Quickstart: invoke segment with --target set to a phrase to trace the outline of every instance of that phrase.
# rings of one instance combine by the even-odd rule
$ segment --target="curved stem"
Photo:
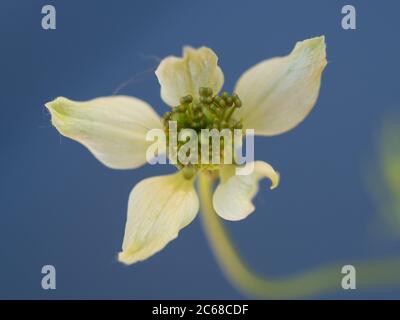
[[[245,262],[235,248],[225,228],[213,208],[212,201],[212,180],[203,172],[199,178],[199,188],[202,210],[203,225],[212,249],[220,266],[230,281],[241,291],[246,294],[260,298],[276,299],[285,298],[300,298],[335,291],[343,290],[341,285],[342,279],[345,275],[341,273],[342,267],[347,263],[340,263],[319,267],[302,273],[298,273],[284,278],[268,278],[253,272]],[[400,282],[400,258],[362,262],[353,265],[356,269],[356,281],[357,289],[365,289],[389,285]]]

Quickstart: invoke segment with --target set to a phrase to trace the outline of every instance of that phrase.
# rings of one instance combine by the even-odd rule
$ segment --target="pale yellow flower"
[[[145,138],[148,130],[156,128],[164,129],[166,119],[182,116],[181,110],[194,107],[202,101],[206,105],[209,98],[223,106],[227,102],[231,114],[224,116],[225,122],[220,126],[255,129],[255,134],[269,136],[286,132],[301,122],[313,108],[318,96],[322,72],[326,64],[325,37],[317,37],[297,43],[289,55],[263,61],[249,69],[239,78],[234,91],[236,95],[215,96],[223,86],[224,76],[215,53],[210,48],[202,47],[197,49],[185,47],[182,58],[170,56],[161,61],[156,73],[161,89],[161,96],[165,103],[174,108],[162,120],[147,102],[132,97],[122,96],[103,97],[84,102],[79,102],[60,97],[45,105],[51,114],[53,124],[60,133],[85,145],[100,162],[113,169],[127,169],[136,168],[146,163],[146,151],[150,144]],[[209,167],[201,165],[188,175],[185,169],[171,175],[154,177],[143,180],[134,187],[129,197],[127,219],[123,244],[118,258],[122,263],[130,264],[146,259],[162,249],[178,235],[179,231],[194,219],[199,209],[199,200],[193,183],[198,172],[209,171]],[[242,220],[255,210],[252,200],[257,192],[259,179],[270,178],[272,188],[278,186],[279,176],[269,164],[256,160],[253,173],[245,176],[235,175],[234,165],[219,166],[215,171],[220,179],[213,197],[214,210],[222,217],[229,220]],[[209,125],[211,116],[201,109],[204,122]],[[192,126],[199,128],[199,123],[192,122]]]

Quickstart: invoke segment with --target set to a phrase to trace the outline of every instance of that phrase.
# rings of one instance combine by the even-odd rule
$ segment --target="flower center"
[[[164,127],[168,130],[168,121],[177,121],[178,130],[185,128],[189,128],[198,131],[202,129],[211,129],[215,128],[220,130],[225,128],[233,130],[234,129],[241,129],[242,125],[241,121],[237,121],[232,117],[236,109],[240,108],[242,104],[237,94],[230,95],[226,92],[224,92],[219,96],[217,95],[213,96],[213,91],[211,88],[203,87],[199,89],[200,101],[195,101],[191,95],[184,96],[180,100],[180,105],[173,108],[171,112],[167,112],[163,115]]]
[[[243,105],[237,94],[229,94],[225,91],[220,95],[213,95],[213,89],[206,87],[199,88],[199,100],[195,99],[190,95],[180,98],[180,104],[170,111],[165,113],[162,117],[168,145],[172,139],[170,136],[170,127],[172,122],[176,123],[176,128],[178,136],[181,131],[185,129],[191,129],[200,135],[203,129],[207,129],[211,130],[216,129],[220,132],[226,132],[227,130],[233,135],[235,129],[242,130],[242,123],[241,119],[235,119],[234,115],[235,111]],[[190,172],[189,176],[199,168],[214,169],[217,167],[210,161],[204,161],[200,154],[204,140],[199,139],[197,151],[199,160],[198,163],[182,163],[178,158],[176,166],[180,169],[184,169],[184,172]],[[224,148],[226,148],[227,142],[223,136],[218,137],[220,148],[218,148],[220,160],[223,160],[224,154]],[[177,141],[177,153],[180,149],[187,141]],[[229,144],[232,150],[234,140],[230,139]],[[215,146],[210,137],[208,142],[211,141],[210,148]],[[210,157],[213,155],[211,151]]]

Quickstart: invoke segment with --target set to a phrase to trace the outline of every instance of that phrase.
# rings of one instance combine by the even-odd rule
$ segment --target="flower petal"
[[[198,92],[200,87],[208,87],[213,89],[214,93],[218,93],[221,89],[224,82],[224,76],[222,71],[217,64],[218,60],[217,56],[210,48],[204,47],[196,49],[189,47],[185,47],[183,51],[183,57],[179,58],[174,56],[170,56],[162,60],[155,73],[161,86],[161,96],[165,103],[170,106],[174,106],[179,105],[179,99],[189,94],[196,98],[199,96]]]
[[[276,135],[287,131],[298,125],[309,113],[315,104],[319,93],[322,72],[326,65],[326,52],[325,37],[321,36],[297,43],[294,49],[288,56],[275,58],[263,61],[246,71],[237,82],[235,92],[237,92],[243,103],[243,107],[234,114],[242,118],[244,127],[254,129],[257,135]]]
[[[167,244],[178,236],[179,231],[190,223],[195,217],[199,208],[199,200],[193,185],[193,181],[185,179],[181,173],[177,173],[171,175],[154,177],[143,180],[135,186],[130,195],[128,206],[128,214],[124,239],[122,247],[123,251],[119,253],[119,261],[127,264],[131,264],[146,259],[164,248]]]
[[[272,181],[271,190],[278,186],[279,182],[279,175],[268,163],[261,161],[257,161],[255,162],[246,164],[246,167],[255,165],[254,168],[250,174],[246,175],[239,175],[235,174],[235,166],[224,166],[220,173],[220,183],[216,189],[213,196],[213,206],[218,215],[227,220],[236,221],[246,218],[249,214],[253,212],[255,208],[252,202],[252,200],[258,191],[258,183],[261,178],[268,178]]]
[[[107,166],[116,169],[122,169],[135,168],[142,165],[146,162],[146,150],[151,142],[146,141],[146,134],[150,128],[163,128],[160,119],[154,110],[145,102],[136,98],[124,96],[114,96],[98,98],[83,102],[73,101],[63,97],[59,97],[45,105],[51,114],[53,124],[61,134],[81,143],[89,149],[97,159]]]

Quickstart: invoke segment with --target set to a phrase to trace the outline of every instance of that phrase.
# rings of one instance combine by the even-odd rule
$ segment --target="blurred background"
[[[120,93],[135,96],[147,101],[161,114],[169,109],[160,99],[158,82],[153,72],[159,60],[170,54],[180,55],[183,45],[210,46],[219,56],[219,63],[225,74],[225,89],[231,91],[242,72],[259,61],[275,56],[288,54],[297,41],[320,35],[326,35],[328,64],[323,76],[320,97],[310,116],[295,130],[280,136],[256,139],[255,158],[271,163],[281,174],[281,185],[271,193],[264,182],[255,200],[257,211],[244,221],[225,223],[246,261],[258,272],[270,277],[283,276],[342,260],[349,264],[361,260],[400,255],[400,228],[392,228],[395,219],[388,223],[386,217],[396,213],[392,206],[386,206],[388,192],[381,196],[386,182],[382,151],[380,144],[386,117],[400,108],[399,64],[400,44],[398,37],[400,4],[393,1],[252,1],[148,1],[5,0],[0,3],[0,298],[47,299],[117,298],[128,299],[234,299],[247,298],[231,286],[217,265],[204,235],[199,217],[180,233],[179,237],[151,259],[128,267],[117,262],[116,255],[120,249],[124,230],[128,195],[135,184],[146,177],[173,172],[173,166],[146,166],[137,170],[115,171],[106,168],[81,145],[58,135],[43,104],[61,95],[79,101],[109,95],[124,82],[137,75]],[[341,290],[315,297],[325,299],[400,298],[400,286],[373,290]],[[57,289],[45,291],[41,287],[41,267],[47,264],[55,265],[57,272]],[[357,11],[357,30],[343,30],[341,9],[346,4],[353,4]],[[56,6],[57,30],[43,30],[41,8],[47,4]]]

